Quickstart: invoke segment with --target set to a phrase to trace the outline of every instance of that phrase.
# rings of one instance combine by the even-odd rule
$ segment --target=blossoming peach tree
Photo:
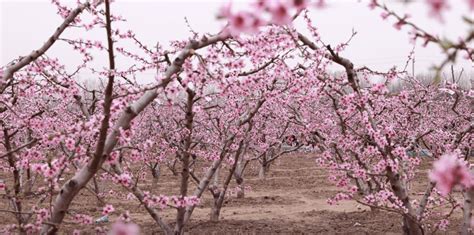
[[[424,30],[405,16],[401,16],[376,0],[369,1],[369,7],[381,11],[382,19],[395,20],[395,28],[410,27],[413,39],[440,46],[447,58],[436,68],[437,76],[429,86],[408,75],[404,69],[381,72],[365,67],[357,68],[350,59],[342,55],[350,40],[332,46],[324,42],[306,11],[324,9],[326,1],[291,0],[257,1],[244,11],[236,11],[231,4],[224,4],[217,16],[227,25],[218,34],[201,34],[194,32],[189,39],[173,41],[168,49],[145,45],[132,30],[121,29],[124,19],[112,13],[110,0],[78,2],[74,8],[52,0],[64,21],[40,48],[7,64],[0,68],[0,151],[2,213],[13,215],[16,222],[4,228],[1,232],[27,234],[55,234],[60,232],[64,219],[73,219],[74,234],[95,227],[93,216],[73,203],[82,191],[93,194],[105,217],[120,209],[120,215],[111,228],[98,227],[96,233],[139,234],[139,229],[128,212],[113,205],[111,198],[138,204],[165,234],[183,234],[194,210],[208,191],[212,197],[210,219],[217,222],[233,178],[237,183],[239,197],[243,197],[245,170],[249,163],[259,162],[263,179],[271,163],[286,153],[306,149],[315,157],[315,164],[326,168],[330,179],[341,191],[327,202],[336,203],[341,200],[354,200],[375,210],[386,210],[401,214],[404,234],[420,234],[445,229],[453,212],[459,208],[463,210],[462,234],[470,234],[472,229],[471,206],[473,181],[469,166],[473,140],[472,108],[473,90],[459,87],[453,82],[441,82],[441,70],[460,56],[473,62],[474,31],[470,31],[456,42],[441,38]],[[46,52],[56,43],[68,44],[83,59],[71,70]],[[160,171],[168,169],[177,176],[176,189],[166,193],[145,183],[162,180]],[[105,31],[106,37],[97,41],[84,38],[65,38],[62,33],[72,27],[88,32],[92,30]],[[441,22],[450,1],[428,0],[430,14]],[[89,86],[77,79],[79,72],[91,72],[99,85]],[[415,178],[425,178],[426,191],[415,197],[412,187]],[[102,70],[91,65],[97,54],[106,54],[107,62]],[[302,34],[291,24],[297,18],[302,18],[310,35]],[[175,219],[167,222],[162,213],[165,208],[175,208]],[[143,72],[156,72],[156,79],[150,83],[142,81]],[[434,161],[430,175],[419,176],[420,169]],[[116,66],[118,58],[132,61],[133,66],[126,68]],[[335,75],[327,69],[334,64],[345,72]],[[105,185],[108,181],[120,186],[108,192]],[[402,81],[401,89],[393,89],[392,82]],[[466,0],[467,7],[474,10],[474,1]],[[464,22],[472,26],[473,19],[465,16]],[[439,210],[440,206],[449,207],[448,213]],[[384,82],[373,83],[374,76]],[[462,197],[452,190],[462,192]]]

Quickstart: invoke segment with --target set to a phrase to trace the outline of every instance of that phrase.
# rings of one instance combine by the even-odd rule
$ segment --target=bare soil
[[[266,179],[262,180],[258,178],[257,169],[251,168],[246,171],[244,186],[251,188],[245,192],[245,198],[238,199],[233,195],[228,195],[221,213],[220,221],[216,223],[209,221],[212,200],[210,193],[206,193],[200,204],[195,210],[186,230],[188,234],[343,234],[401,234],[401,216],[395,213],[384,211],[373,211],[352,201],[344,201],[336,205],[330,205],[326,203],[327,198],[336,194],[339,190],[327,180],[327,173],[321,168],[317,167],[313,157],[306,154],[296,154],[282,157],[273,164]],[[115,197],[105,197],[107,203],[112,204],[116,210],[110,219],[112,221],[123,212],[128,210],[131,216],[132,221],[140,225],[143,234],[160,234],[161,230],[138,202],[125,200],[127,192],[120,186],[109,182],[103,187],[104,193],[112,189],[121,193],[122,200]],[[159,182],[141,181],[138,185],[156,195],[173,195],[177,193],[179,177],[174,175],[167,169],[163,167]],[[101,216],[102,207],[94,195],[86,190],[82,190],[80,194],[71,207],[71,213],[75,212],[94,216],[95,219]],[[87,227],[76,224],[71,216],[67,216],[60,229],[65,234],[70,234],[74,228],[79,228],[88,234],[94,234],[94,227],[109,226],[112,222]],[[419,171],[419,182],[414,183],[413,197],[417,197],[426,187],[426,171],[430,164],[426,163]],[[16,223],[12,214],[0,211],[0,226],[7,224]],[[456,211],[448,233],[456,234],[459,226],[460,211]],[[175,218],[175,208],[161,211],[165,221],[172,222]],[[8,208],[4,197],[0,202],[0,208]],[[227,174],[227,170],[222,169],[220,173]],[[234,181],[230,188],[235,188]]]

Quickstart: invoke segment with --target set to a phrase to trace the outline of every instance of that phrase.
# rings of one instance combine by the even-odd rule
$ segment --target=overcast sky
[[[380,16],[380,12],[368,9],[367,3],[356,0],[328,0],[329,6],[324,9],[311,9],[311,15],[325,42],[331,44],[335,44],[347,40],[353,28],[359,33],[353,40],[343,55],[354,61],[357,66],[366,65],[382,71],[396,65],[402,68],[406,59],[413,46],[409,42],[407,30],[398,31],[392,27],[394,21],[383,21]],[[186,16],[193,29],[199,32],[216,33],[221,29],[223,22],[216,21],[215,14],[224,1],[210,0],[191,0],[131,1],[118,0],[111,6],[114,14],[123,16],[129,21],[120,25],[125,29],[132,29],[140,39],[151,47],[158,41],[163,45],[168,45],[170,40],[187,39],[190,35],[184,19]],[[31,0],[27,1],[9,0],[0,0],[0,65],[4,65],[13,59],[28,53],[42,44],[62,21],[56,13],[56,8],[47,0]],[[427,7],[423,0],[410,4],[396,3],[387,0],[389,6],[401,13],[407,12],[412,16],[412,20],[428,31],[453,39],[466,34],[467,26],[461,20],[461,16],[470,14],[464,0],[451,0],[450,3],[457,3],[444,15],[445,23],[441,23],[429,17]],[[416,46],[416,73],[425,72],[434,64],[439,62],[443,57],[438,48],[432,45],[426,48]],[[78,56],[72,52],[62,43],[54,46],[48,55],[62,59],[66,64],[77,62]],[[473,64],[464,60],[455,65],[459,71],[462,67],[469,74],[473,74],[474,70]],[[98,39],[104,39],[104,32],[94,32],[83,37]],[[77,37],[82,35],[73,29],[67,29],[65,37]],[[298,28],[303,29],[305,24],[298,20],[295,24]]]

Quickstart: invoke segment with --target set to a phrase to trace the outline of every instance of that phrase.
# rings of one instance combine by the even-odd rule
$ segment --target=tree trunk
[[[214,199],[212,205],[210,216],[210,221],[215,222],[217,222],[219,219],[222,203],[220,199],[220,196],[221,192],[219,191],[215,192],[217,193],[213,193],[213,197]]]
[[[24,191],[25,195],[31,195],[32,192],[31,191],[33,187],[33,179],[31,175],[31,171],[29,166],[28,164],[28,168],[26,170],[27,182],[26,180]]]
[[[213,205],[212,209],[211,210],[210,221],[215,222],[217,222],[219,219],[220,209],[218,209],[216,205]]]
[[[180,188],[180,196],[183,200],[187,196],[188,192],[188,188],[190,173],[190,161],[191,155],[189,152],[191,148],[192,137],[193,133],[193,120],[194,115],[192,110],[193,108],[195,94],[192,90],[188,89],[186,90],[187,94],[186,112],[185,117],[186,121],[185,126],[189,133],[186,136],[184,140],[184,152],[181,159],[182,163],[181,179]],[[186,211],[186,207],[182,206],[177,208],[176,225],[174,231],[176,235],[180,235],[184,233],[185,217]]]
[[[184,154],[183,159],[183,167],[181,175],[180,196],[180,197],[184,198],[187,194],[189,177],[189,154]],[[179,207],[177,210],[175,233],[177,235],[183,234],[184,230],[184,220],[186,207]]]
[[[3,132],[4,138],[5,143],[4,144],[6,149],[9,153],[7,156],[7,161],[10,169],[13,169],[13,180],[14,196],[10,200],[13,208],[16,213],[16,217],[19,228],[19,234],[27,234],[23,227],[24,222],[23,217],[22,211],[23,213],[22,204],[21,195],[21,173],[18,169],[16,163],[17,163],[16,156],[10,151],[15,148],[15,144],[11,142],[10,138],[10,134],[8,133],[8,129],[4,128]]]
[[[239,179],[242,181],[237,180],[238,185],[237,198],[244,198],[245,196],[245,189],[244,185],[243,178]]]
[[[400,174],[393,172],[391,168],[387,166],[387,176],[391,185],[392,189],[394,193],[403,204],[404,207],[408,209],[408,213],[403,215],[403,228],[404,234],[413,235],[422,235],[423,233],[422,229],[416,220],[416,211],[412,208],[406,188],[404,188],[402,183],[400,179]]]
[[[221,166],[219,166],[216,170],[214,174],[212,183],[212,187],[217,188],[219,187],[219,179]]]
[[[59,229],[59,226],[66,214],[69,206],[74,198],[82,188],[86,186],[87,182],[92,178],[97,171],[93,169],[88,165],[79,170],[74,176],[63,185],[54,203],[52,215],[49,221],[48,220],[49,224],[44,224],[42,229],[41,234],[57,234],[57,230]]]
[[[153,179],[153,184],[157,185],[156,184],[158,183],[160,174],[161,173],[160,170],[160,165],[157,163],[155,163],[150,166]]]
[[[268,173],[270,167],[270,163],[265,162],[264,161],[261,165],[259,173],[259,179],[264,180],[265,180]]]
[[[205,177],[200,181],[198,186],[193,195],[199,198],[201,197],[207,187],[211,188],[210,184],[212,179],[218,170],[222,163],[222,162],[226,155],[228,146],[232,143],[234,136],[232,136],[225,142],[223,150],[220,155],[218,160],[215,160],[212,165],[207,171]],[[189,205],[191,206],[187,206],[186,210],[185,219],[185,223],[189,220],[194,210],[195,206],[196,205]]]
[[[213,221],[218,221],[219,219],[220,212],[224,201],[227,190],[231,180],[234,175],[236,168],[238,164],[239,158],[242,152],[243,145],[243,141],[241,141],[239,145],[239,147],[235,155],[234,162],[232,166],[229,170],[229,172],[224,180],[222,189],[220,192],[214,193],[213,192],[214,200],[213,206],[211,210],[211,215],[210,220]]]
[[[244,179],[243,177],[244,171],[248,162],[245,158],[248,148],[248,144],[244,145],[244,151],[243,149],[242,157],[239,158],[238,163],[234,172],[234,177],[238,186],[237,197],[238,198],[243,198],[245,197],[244,184]]]
[[[94,176],[92,180],[93,182],[94,187],[94,191],[98,200],[97,201],[97,206],[101,207],[105,206],[104,201],[101,199],[100,194],[100,188],[98,183],[97,180],[96,176]]]
[[[467,189],[463,192],[464,199],[463,214],[463,221],[461,230],[461,234],[464,235],[468,235],[472,234],[471,222],[472,220],[472,195],[474,191]]]
[[[422,220],[424,216],[425,210],[429,200],[429,198],[436,184],[437,183],[431,182],[430,183],[425,191],[425,192],[421,200],[420,201],[417,213],[417,218],[420,220]]]

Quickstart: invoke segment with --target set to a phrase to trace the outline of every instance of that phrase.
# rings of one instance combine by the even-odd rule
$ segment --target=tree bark
[[[265,159],[263,163],[262,161],[259,172],[259,179],[264,180],[266,180],[266,177],[270,168],[270,163],[267,163]]]
[[[238,187],[237,195],[235,196],[240,199],[245,197],[245,194],[244,181],[242,177],[237,178],[236,180]]]
[[[211,166],[207,171],[206,174],[199,184],[193,195],[199,198],[200,198],[210,183],[212,178],[221,164],[227,153],[228,146],[230,146],[233,141],[235,137],[235,135],[233,135],[227,139],[224,143],[224,146],[219,157],[219,159],[215,160]],[[187,206],[185,216],[184,223],[188,222],[192,214],[195,207],[195,205]]]
[[[210,216],[210,221],[215,222],[217,222],[219,219],[221,209],[222,205],[222,204],[220,201],[220,192],[217,192],[217,193],[213,195],[213,199],[214,199],[212,204]]]
[[[187,98],[185,118],[186,120],[185,126],[188,132],[184,141],[184,145],[183,147],[184,151],[181,155],[182,167],[180,189],[180,197],[184,198],[187,196],[188,188],[190,173],[190,161],[191,153],[190,155],[192,141],[193,127],[194,116],[193,111],[195,92],[188,88],[187,89]],[[177,210],[175,233],[177,235],[183,234],[184,230],[184,224],[186,209],[186,207],[179,207]]]
[[[466,189],[463,193],[464,198],[463,213],[463,221],[461,230],[461,234],[464,235],[468,235],[472,234],[472,229],[471,225],[472,221],[472,200],[474,192],[474,191],[470,189]]]
[[[14,148],[14,144],[12,143],[10,134],[6,126],[3,126],[3,133],[5,142],[4,145],[7,152],[7,159],[8,165],[13,171],[13,181],[14,196],[9,199],[16,213],[16,217],[19,228],[19,234],[26,234],[26,231],[24,229],[24,220],[22,212],[23,212],[21,196],[21,175],[16,165],[17,161],[17,158],[11,150]]]
[[[150,169],[152,174],[153,179],[153,183],[156,185],[158,183],[161,171],[160,173],[160,165],[157,163],[153,163],[155,164],[150,165]]]
[[[247,162],[249,161],[245,159],[245,158],[248,148],[248,144],[246,144],[243,151],[242,155],[243,156],[239,158],[237,166],[234,173],[234,177],[238,186],[237,197],[238,198],[244,198],[245,196],[244,179],[243,177]]]
[[[399,174],[392,171],[391,167],[387,167],[387,176],[391,185],[392,189],[394,193],[402,202],[404,207],[407,208],[408,212],[409,213],[403,214],[403,230],[405,234],[414,235],[422,235],[423,232],[421,227],[416,219],[416,214],[410,202],[408,194],[406,190],[402,185]]]
[[[224,182],[223,183],[223,187],[221,191],[219,193],[217,198],[215,194],[214,196],[214,201],[213,206],[211,212],[211,221],[218,221],[219,219],[220,212],[222,208],[226,193],[229,185],[239,161],[239,158],[242,152],[243,144],[243,139],[239,144],[239,146],[236,153],[235,152],[234,162],[227,175]]]
[[[216,170],[214,176],[213,175],[212,187],[217,188],[219,187],[219,181],[220,171],[221,167],[219,166]]]

